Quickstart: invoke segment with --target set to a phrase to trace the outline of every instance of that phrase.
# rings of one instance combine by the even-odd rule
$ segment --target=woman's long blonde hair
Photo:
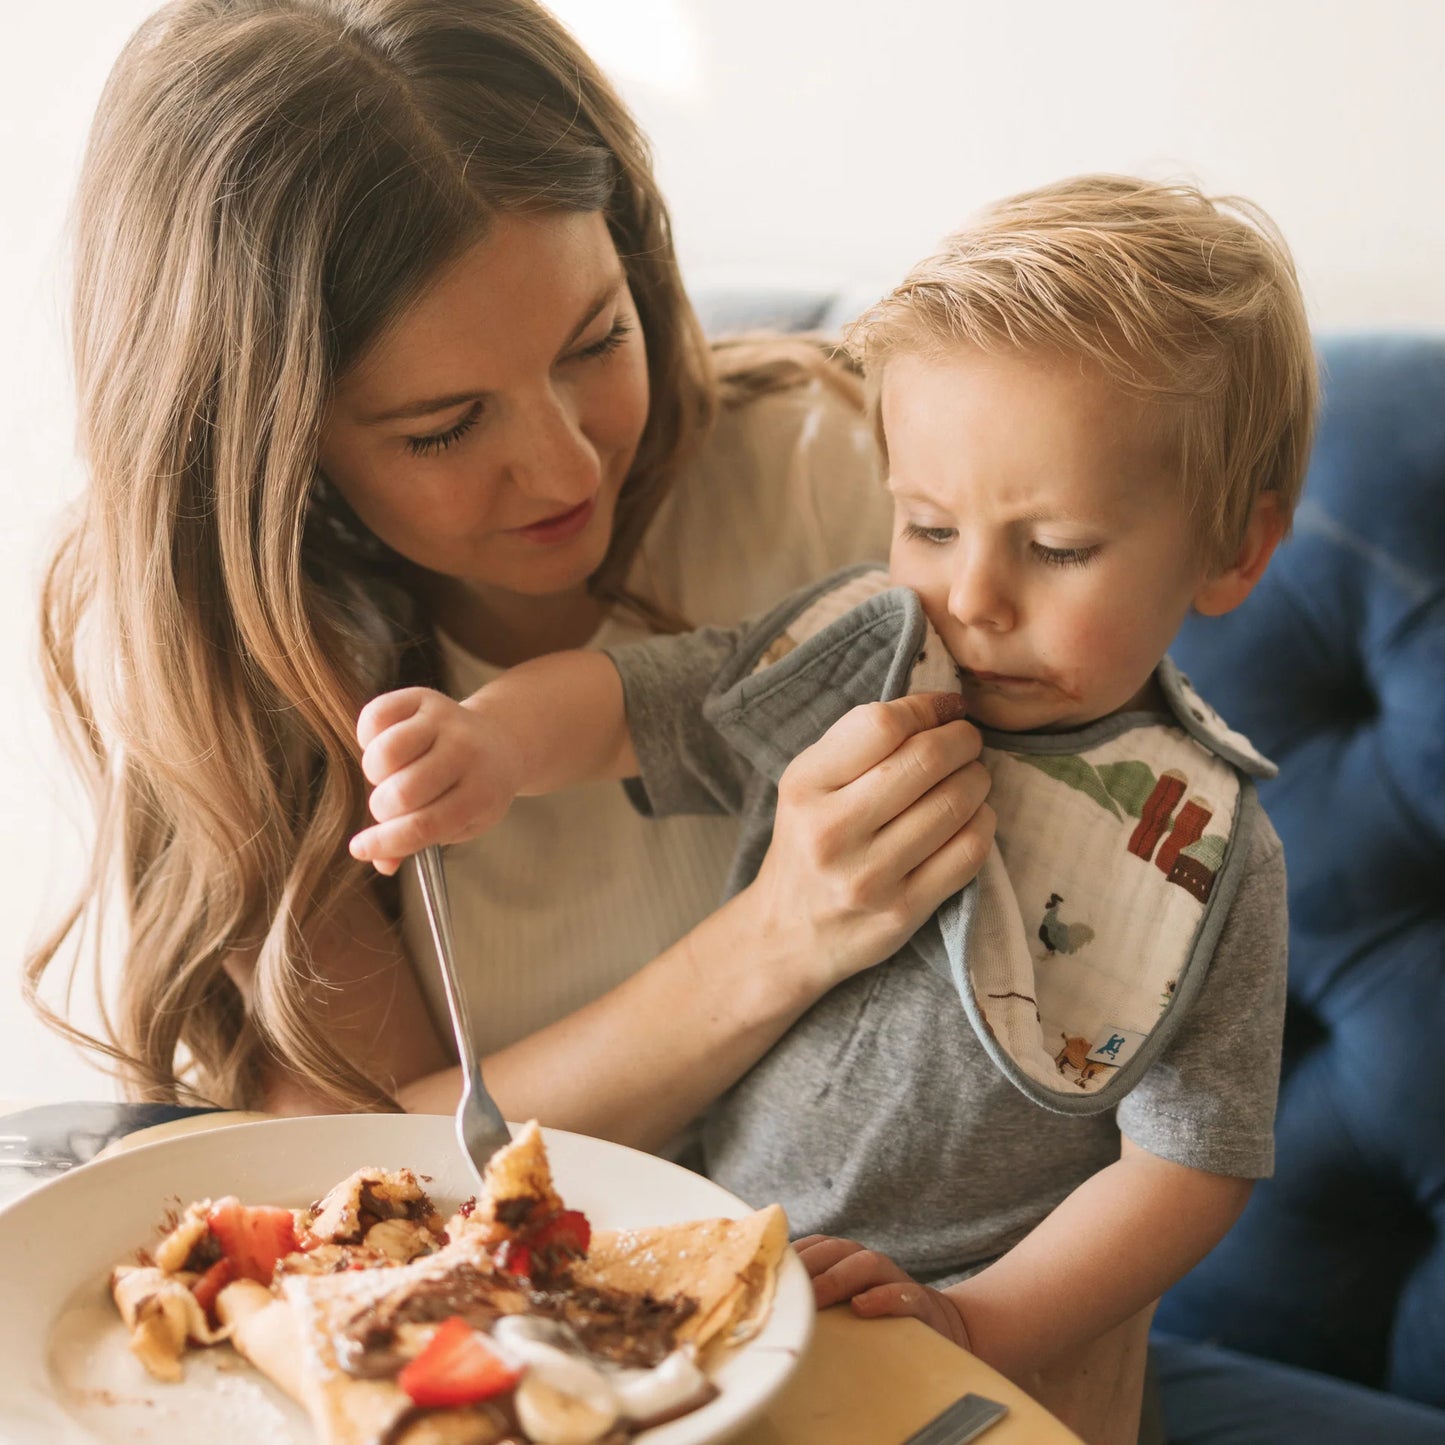
[[[335,380],[448,260],[483,234],[497,212],[525,206],[604,211],[630,283],[648,348],[652,405],[606,559],[590,585],[604,599],[650,610],[624,587],[629,562],[680,459],[702,441],[719,401],[713,363],[683,291],[646,144],[620,100],[566,31],[529,0],[177,0],[133,37],[108,82],[91,134],[78,200],[73,338],[87,491],[53,557],[42,597],[43,664],[70,749],[92,782],[98,829],[88,878],[69,913],[26,963],[26,992],[52,1025],[109,1055],[133,1098],[254,1104],[268,1057],[342,1106],[389,1107],[392,1099],[320,1037],[307,1015],[308,931],[357,879],[337,862],[365,806],[353,735],[358,708],[380,689],[435,672],[428,629],[401,561],[368,536],[314,471],[319,429]],[[39,1000],[40,978],[69,941],[100,969],[100,926],[119,903],[126,929],[120,986],[101,1041],[80,1033]],[[255,960],[248,1008],[225,966],[236,959]]]

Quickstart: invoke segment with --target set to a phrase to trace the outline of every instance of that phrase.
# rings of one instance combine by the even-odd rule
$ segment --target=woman
[[[74,345],[89,489],[49,573],[42,612],[49,681],[97,789],[98,841],[82,898],[27,968],[32,993],[59,950],[118,905],[128,921],[110,1052],[133,1095],[281,1109],[452,1108],[459,1087],[419,907],[345,854],[366,800],[353,734],[358,709],[376,692],[413,680],[468,693],[499,668],[543,652],[694,621],[730,622],[832,566],[885,549],[885,501],[848,379],[800,344],[708,351],[686,302],[644,143],[615,95],[564,30],[527,0],[180,0],[145,25],[118,62],[96,117],[79,199]],[[976,738],[903,706],[825,738],[794,771],[764,876],[711,918],[731,848],[731,824],[709,819],[650,825],[634,818],[619,789],[524,801],[503,827],[449,861],[455,921],[491,1086],[507,1113],[657,1148],[753,1063],[804,1008],[840,979],[877,962],[977,868],[992,835]]]

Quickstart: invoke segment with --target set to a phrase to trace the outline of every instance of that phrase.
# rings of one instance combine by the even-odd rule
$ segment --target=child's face
[[[971,717],[984,725],[1008,731],[1076,727],[1147,700],[1151,676],[1208,575],[1158,421],[1147,406],[1071,360],[986,353],[967,347],[943,357],[901,355],[886,364],[881,401],[896,513],[890,570],[894,581],[914,589],[959,667]]]

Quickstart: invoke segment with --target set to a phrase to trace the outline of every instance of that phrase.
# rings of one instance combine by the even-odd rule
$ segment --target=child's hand
[[[968,1333],[958,1305],[944,1292],[919,1284],[889,1257],[849,1240],[812,1234],[796,1242],[794,1246],[813,1279],[815,1301],[819,1310],[848,1299],[855,1314],[864,1317],[915,1317],[966,1350],[970,1348]]]
[[[374,785],[369,807],[377,822],[351,839],[350,851],[358,860],[369,861],[383,874],[395,874],[403,858],[431,845],[460,841],[478,836],[503,818],[518,791],[512,781],[506,749],[469,708],[427,688],[408,688],[377,696],[360,713],[357,726],[364,776]]]

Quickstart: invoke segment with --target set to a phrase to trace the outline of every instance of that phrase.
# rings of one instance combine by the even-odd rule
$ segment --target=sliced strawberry
[[[223,1257],[203,1273],[191,1286],[192,1292],[208,1320],[214,1326],[217,1322],[215,1303],[220,1290],[237,1278],[235,1265],[231,1259]]]
[[[501,1357],[458,1315],[444,1322],[424,1349],[400,1371],[396,1382],[418,1407],[444,1408],[477,1403],[515,1387],[522,1373]]]
[[[532,1242],[534,1249],[551,1251],[558,1254],[576,1257],[585,1256],[589,1247],[591,1234],[590,1223],[580,1210],[564,1209],[551,1218],[534,1236]]]
[[[232,1195],[213,1204],[209,1217],[211,1232],[220,1245],[224,1256],[233,1264],[237,1277],[250,1279],[269,1286],[272,1282],[277,1261],[298,1249],[294,1218],[290,1210],[269,1206],[244,1206]]]
[[[496,1250],[494,1256],[497,1265],[506,1272],[519,1277],[530,1278],[532,1270],[532,1252],[531,1247],[514,1239],[506,1239]]]

